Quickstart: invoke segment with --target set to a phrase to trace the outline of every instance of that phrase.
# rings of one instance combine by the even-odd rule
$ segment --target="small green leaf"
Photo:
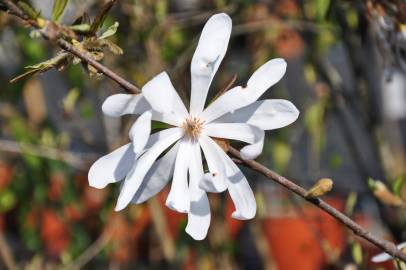
[[[69,1],[70,0],[55,0],[52,12],[52,20],[56,22],[59,22]]]
[[[5,212],[13,208],[16,202],[16,198],[15,194],[10,191],[11,190],[7,190],[0,193],[0,212]]]
[[[120,23],[116,22],[108,28],[99,38],[100,39],[105,39],[109,37],[114,35],[117,31],[119,24]]]
[[[329,8],[330,4],[330,0],[316,0],[316,9],[317,19],[320,21],[324,20],[325,17]]]
[[[352,246],[352,256],[354,261],[357,265],[361,265],[363,260],[363,252],[361,246],[358,242],[354,242]]]
[[[95,34],[97,30],[101,29],[100,28],[103,24],[106,18],[108,13],[113,6],[117,0],[109,0],[103,7],[98,14],[92,23],[90,32],[91,34]]]
[[[30,70],[10,80],[11,84],[29,75],[36,75],[36,74],[45,72],[52,68],[60,68],[64,66],[67,62],[67,60],[69,56],[69,54],[64,52],[60,52],[62,53],[59,53],[54,57],[50,59],[40,63],[34,65],[30,65],[25,67],[25,68]]]
[[[23,10],[25,14],[27,14],[30,18],[35,20],[36,19],[39,17],[40,11],[36,11],[32,6],[27,3],[22,1],[18,1],[17,5]]]
[[[393,192],[395,195],[400,197],[401,190],[403,185],[405,181],[405,178],[401,176],[399,176],[399,178],[398,176],[393,184],[392,188]]]
[[[348,196],[346,201],[345,208],[345,213],[349,216],[351,216],[353,214],[355,206],[357,202],[357,193],[355,192],[351,192]]]

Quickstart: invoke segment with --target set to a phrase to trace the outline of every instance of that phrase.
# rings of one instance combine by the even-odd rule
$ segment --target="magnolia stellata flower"
[[[194,239],[205,239],[210,222],[210,209],[206,192],[221,192],[228,190],[236,209],[232,216],[237,219],[252,219],[256,212],[256,202],[252,191],[245,176],[213,138],[221,138],[240,141],[249,144],[241,149],[241,154],[244,159],[255,159],[262,151],[264,140],[264,131],[283,127],[297,120],[299,112],[291,102],[277,99],[256,101],[264,92],[282,78],[286,69],[286,62],[282,59],[272,59],[256,70],[244,87],[237,86],[224,93],[205,108],[207,94],[213,78],[225,54],[230,37],[232,24],[229,16],[225,14],[218,14],[211,17],[204,27],[191,63],[191,99],[188,111],[173,86],[167,74],[163,72],[155,77],[144,86],[140,95],[132,95],[120,94],[109,97],[103,104],[103,110],[107,115],[116,116],[127,114],[141,114],[130,131],[130,137],[133,142],[123,146],[96,161],[89,173],[90,185],[101,189],[109,183],[124,180],[115,210],[121,210],[131,203],[141,203],[160,191],[172,177],[171,188],[166,201],[166,205],[176,211],[189,214],[186,230]],[[150,119],[170,124],[170,128],[154,133],[146,140],[150,131]],[[209,171],[203,172],[203,155]]]
[[[389,254],[387,253],[381,253],[371,258],[372,262],[379,263],[391,260],[394,258]],[[404,242],[397,245],[397,248],[401,250],[406,247],[406,242]]]

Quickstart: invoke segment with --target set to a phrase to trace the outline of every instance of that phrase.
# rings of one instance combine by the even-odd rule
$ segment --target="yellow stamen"
[[[190,116],[189,118],[185,119],[185,120],[182,125],[182,127],[184,130],[184,134],[190,138],[193,139],[197,139],[201,133],[201,132],[203,128],[204,121],[203,121],[196,117]]]

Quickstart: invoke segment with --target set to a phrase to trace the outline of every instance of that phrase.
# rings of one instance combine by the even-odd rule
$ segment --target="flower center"
[[[185,135],[192,139],[197,139],[201,133],[203,128],[204,121],[196,117],[190,116],[189,117],[185,119],[182,125],[183,130]]]

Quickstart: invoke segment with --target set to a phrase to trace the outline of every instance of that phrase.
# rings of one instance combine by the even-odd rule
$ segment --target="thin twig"
[[[121,77],[111,70],[98,62],[88,53],[84,52],[80,50],[70,43],[62,38],[57,38],[56,42],[59,46],[61,48],[71,53],[77,57],[91,65],[95,68],[101,73],[113,80],[125,90],[130,93],[137,94],[141,92],[139,88],[134,85]],[[0,0],[8,9],[10,14],[12,14],[18,17],[28,23],[33,27],[41,30],[40,32],[45,39],[52,40],[55,34],[50,34],[47,27],[41,28],[37,21],[31,19],[17,6],[10,0]]]
[[[237,74],[234,74],[228,83],[217,93],[213,99],[213,101],[215,100],[229,90],[233,85],[237,79]]]
[[[0,151],[4,152],[8,152],[22,154],[27,154],[54,160],[59,160],[64,162],[77,169],[83,170],[87,170],[89,164],[95,160],[97,156],[96,154],[92,154],[76,153],[62,150],[45,146],[31,144],[25,143],[20,143],[10,140],[0,139]]]
[[[238,150],[230,147],[229,152],[231,155],[243,161],[245,165],[253,170],[258,172],[281,185],[308,201],[335,218],[360,237],[366,240],[391,255],[405,262],[406,262],[406,254],[396,248],[394,244],[388,241],[378,238],[363,228],[348,217],[324,201],[319,199],[310,199],[305,197],[306,190],[288,179],[274,172],[256,161],[248,160],[243,160]],[[91,65],[100,72],[102,73],[116,82],[127,91],[135,94],[140,93],[140,89],[129,82],[95,60],[89,55],[77,49],[71,44],[64,40],[58,39],[57,44],[62,48],[78,57]],[[1,0],[10,10],[10,2],[15,8],[20,9],[9,0]],[[15,10],[11,9],[12,13],[24,19],[25,16],[20,16],[22,11]],[[46,31],[42,31],[45,38],[49,37]],[[30,23],[30,20],[26,19],[32,26],[36,27],[35,22],[34,24]]]
[[[98,239],[83,252],[80,257],[70,264],[63,268],[65,270],[72,270],[81,269],[89,262],[100,253],[105,246],[109,243],[111,237],[110,237],[108,233],[105,232],[100,235]]]

